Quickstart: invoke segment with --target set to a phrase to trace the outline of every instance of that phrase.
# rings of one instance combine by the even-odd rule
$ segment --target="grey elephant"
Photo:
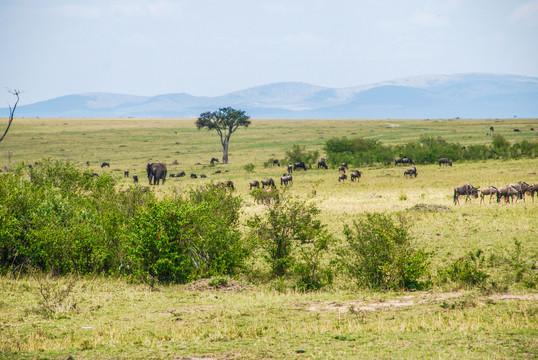
[[[162,180],[162,184],[164,185],[166,176],[167,174],[167,170],[166,165],[165,165],[161,163],[153,163],[149,164],[148,162],[146,170],[149,182],[149,185],[152,185],[152,178],[153,180],[153,185],[159,185],[159,181]]]

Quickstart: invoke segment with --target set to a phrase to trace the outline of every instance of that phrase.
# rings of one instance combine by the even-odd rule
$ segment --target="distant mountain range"
[[[330,118],[334,119],[353,118],[391,118],[395,119],[416,118],[489,118],[538,117],[538,78],[512,75],[470,73],[450,75],[431,75],[407,78],[348,88],[330,88],[295,82],[275,83],[251,88],[215,97],[199,97],[184,93],[159,95],[150,97],[107,93],[94,93],[70,95],[18,107],[15,117],[91,117],[196,118],[203,112],[229,106],[246,111],[251,118],[306,119]],[[8,109],[4,108],[0,114],[8,114]]]

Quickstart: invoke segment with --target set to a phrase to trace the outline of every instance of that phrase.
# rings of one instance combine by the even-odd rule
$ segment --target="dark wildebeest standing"
[[[235,190],[233,182],[230,180],[226,180],[228,181],[218,181],[213,183],[213,186],[220,188],[225,188],[223,189],[230,188],[231,190]]]
[[[338,179],[339,183],[341,181],[345,181],[347,179],[347,175],[345,174],[341,174]]]
[[[216,161],[218,164],[219,160],[216,158],[211,158],[210,163],[211,164],[213,165]]]
[[[275,184],[273,179],[272,178],[268,178],[261,181],[262,185],[262,188],[265,188],[266,186],[271,187],[275,187]]]
[[[500,202],[500,200],[503,196],[505,198],[505,202],[507,203],[514,202],[514,197],[517,197],[516,202],[518,197],[519,198],[521,198],[521,192],[516,188],[510,185],[507,185],[509,186],[499,188],[497,194],[497,202]]]
[[[490,126],[490,131],[493,132],[494,131],[494,127],[492,126]]]
[[[413,168],[405,170],[404,172],[404,176],[408,176],[410,177],[414,176],[416,178],[418,173],[415,166]]]
[[[147,176],[149,181],[149,185],[152,185],[152,179],[153,181],[153,185],[159,185],[159,181],[162,180],[162,184],[164,185],[167,173],[167,168],[165,167],[167,166],[162,163],[148,163],[146,168],[147,172]]]
[[[346,167],[342,166],[341,165],[338,169],[339,173],[340,171],[344,173],[346,172]]]
[[[534,184],[529,186],[529,188],[525,191],[528,192],[531,196],[534,203],[534,196],[535,192],[538,192],[538,183],[536,183]]]
[[[110,167],[110,164],[108,162],[104,162],[101,164],[101,168],[106,167]]]
[[[291,184],[293,183],[293,180],[292,175],[287,174],[283,174],[283,176],[281,178],[281,186]]]
[[[341,166],[345,168],[346,169],[348,169],[348,164],[344,162],[345,163],[341,163]]]
[[[452,162],[447,158],[440,158],[439,161],[439,166],[444,165],[452,166]]]
[[[287,170],[288,174],[292,174],[293,170],[293,166],[292,164],[288,164],[287,166]]]
[[[129,170],[124,170],[124,177],[127,178],[129,177]]]
[[[254,188],[259,188],[259,182],[257,181],[253,181],[249,183],[250,189],[251,191]]]
[[[459,204],[459,196],[464,195],[466,196],[466,202],[471,200],[471,196],[478,197],[478,188],[473,186],[474,185],[466,184],[464,185],[458,186],[454,188],[454,204]]]
[[[191,172],[190,177],[194,179],[197,178],[197,175],[193,173],[192,174]]]
[[[415,165],[412,159],[408,158],[397,158],[399,159],[395,159],[395,165],[402,164],[406,164]]]
[[[293,170],[302,169],[305,171],[307,170],[306,164],[302,161],[294,163],[293,168]]]
[[[325,161],[326,160],[322,158],[321,160],[317,162],[317,168],[324,167],[322,168],[328,169],[328,167]]]
[[[182,177],[186,175],[184,171],[181,172],[176,174],[175,177]]]
[[[272,164],[273,166],[276,165],[279,167],[280,167],[280,164],[278,159],[273,159]]]
[[[492,196],[497,194],[498,190],[496,187],[492,186],[489,187],[484,189],[480,189],[480,195],[481,199],[480,203],[481,205],[484,200],[485,196],[489,195],[490,196],[489,203],[491,203]]]
[[[138,183],[138,175],[137,174],[133,174],[133,179],[134,183]]]
[[[515,184],[509,184],[509,186],[511,186],[515,188],[519,191],[519,198],[524,200],[523,201],[525,202],[525,194],[528,190],[530,187],[530,185],[525,182],[521,181]]]
[[[357,170],[355,170],[351,172],[351,176],[350,177],[351,181],[354,181],[356,178],[358,183],[362,174],[363,173]]]

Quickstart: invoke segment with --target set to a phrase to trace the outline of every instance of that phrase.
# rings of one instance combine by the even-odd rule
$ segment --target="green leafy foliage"
[[[354,221],[352,226],[345,225],[343,231],[346,242],[345,246],[340,252],[342,263],[360,287],[376,289],[402,289],[409,290],[422,288],[425,284],[421,279],[428,267],[430,255],[422,250],[413,248],[411,244],[411,240],[406,227],[402,221],[396,222],[388,215],[377,213],[368,213],[363,217]]]
[[[472,251],[450,263],[446,268],[440,271],[441,277],[468,288],[479,285],[482,285],[489,276],[484,270],[485,264],[485,258],[482,250],[478,250],[472,253]]]
[[[305,146],[294,144],[291,149],[290,149],[285,152],[285,156],[284,163],[288,163],[292,164],[298,162],[303,162],[306,164],[312,164],[316,163],[319,157],[319,151],[315,150],[316,151],[307,151]]]

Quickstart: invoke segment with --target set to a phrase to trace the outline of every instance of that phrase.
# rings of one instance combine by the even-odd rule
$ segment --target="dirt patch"
[[[432,204],[417,204],[412,207],[407,209],[408,211],[412,211],[433,212],[439,212],[452,211],[452,208],[448,207],[448,206]]]
[[[385,124],[388,125],[389,128],[393,128],[401,126],[399,125],[401,124],[387,123]]]
[[[209,291],[232,292],[241,292],[249,289],[251,287],[249,285],[238,282],[238,281],[226,279],[225,281],[217,281],[214,279],[201,279],[190,283],[185,286],[185,290],[190,291],[204,291],[211,290]]]

